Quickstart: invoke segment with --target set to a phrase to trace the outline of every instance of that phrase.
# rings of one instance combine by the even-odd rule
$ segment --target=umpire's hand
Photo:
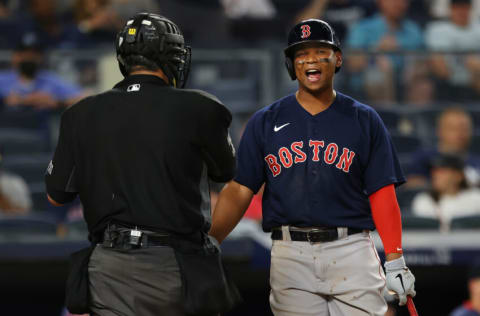
[[[386,285],[389,290],[395,292],[399,299],[399,305],[405,305],[407,301],[407,295],[414,297],[416,294],[414,287],[415,278],[411,272],[406,266],[403,256],[397,259],[385,262],[386,281]]]

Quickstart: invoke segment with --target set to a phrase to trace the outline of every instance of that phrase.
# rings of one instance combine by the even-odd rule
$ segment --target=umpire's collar
[[[120,88],[134,84],[151,83],[157,85],[164,86],[168,86],[168,85],[163,79],[159,77],[154,75],[136,74],[134,75],[130,75],[126,77],[126,78],[115,85],[114,88]]]

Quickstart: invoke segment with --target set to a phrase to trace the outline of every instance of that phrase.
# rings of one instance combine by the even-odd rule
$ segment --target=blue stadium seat
[[[30,214],[32,215],[12,216],[0,216],[0,239],[12,239],[16,240],[25,237],[35,237],[44,236],[55,237],[57,232],[57,225],[54,219],[46,214]]]
[[[402,217],[402,226],[404,230],[439,230],[440,224],[439,220],[438,220],[434,218],[425,217],[421,217],[409,214],[403,214]]]
[[[421,189],[408,189],[401,187],[396,190],[396,194],[399,205],[401,209],[410,209],[412,206],[412,202],[415,196],[419,193],[425,190]]]
[[[5,156],[3,162],[3,168],[6,170],[21,176],[28,183],[36,183],[43,182],[44,180],[45,171],[51,158],[51,154],[38,154],[36,155],[27,155],[9,156]]]
[[[421,140],[418,138],[414,136],[401,135],[397,134],[392,134],[392,139],[396,149],[399,154],[410,153],[412,153],[418,149],[421,145]]]
[[[30,129],[37,130],[45,128],[46,120],[46,113],[37,112],[32,110],[33,111],[11,111],[5,110],[0,112],[0,128]]]
[[[480,135],[473,135],[472,139],[471,140],[470,147],[470,151],[475,154],[480,155]]]
[[[0,128],[0,144],[3,155],[32,154],[30,153],[46,152],[49,148],[48,139],[45,134],[38,132],[34,130],[25,129],[9,128]]]
[[[390,132],[396,132],[401,118],[401,115],[396,111],[385,109],[376,109],[377,112],[381,118],[387,128]]]
[[[64,224],[66,231],[66,236],[67,238],[80,239],[86,239],[88,236],[88,227],[84,219],[82,218],[80,219],[73,220],[65,223]]]
[[[44,211],[48,210],[50,206],[47,197],[44,186],[43,182],[41,187],[37,186],[39,185],[30,186],[32,202],[33,202],[33,210],[36,211]]]
[[[480,229],[480,215],[475,215],[471,216],[468,216],[453,218],[451,222],[451,227],[450,225],[451,230],[472,229]]]

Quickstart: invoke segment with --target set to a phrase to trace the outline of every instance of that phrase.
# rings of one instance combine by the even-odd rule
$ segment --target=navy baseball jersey
[[[335,100],[326,110],[312,116],[299,104],[294,93],[289,95],[262,109],[255,113],[248,123],[239,145],[237,175],[234,180],[256,192],[265,182],[265,189],[263,197],[263,229],[268,232],[274,227],[289,225],[300,227],[320,226],[374,229],[368,195],[389,184],[401,185],[405,180],[391,138],[381,119],[373,109],[347,96],[337,92]]]

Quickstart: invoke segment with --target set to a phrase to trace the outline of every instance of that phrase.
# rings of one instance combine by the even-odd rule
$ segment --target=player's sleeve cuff
[[[257,194],[263,183],[258,184],[254,184],[250,182],[238,175],[232,180],[242,185],[247,187],[255,193],[253,194]]]
[[[384,187],[391,184],[394,184],[395,187],[397,187],[405,183],[406,181],[407,180],[403,177],[401,178],[391,178],[387,179],[365,189],[365,193],[369,196],[373,193],[374,193]]]

